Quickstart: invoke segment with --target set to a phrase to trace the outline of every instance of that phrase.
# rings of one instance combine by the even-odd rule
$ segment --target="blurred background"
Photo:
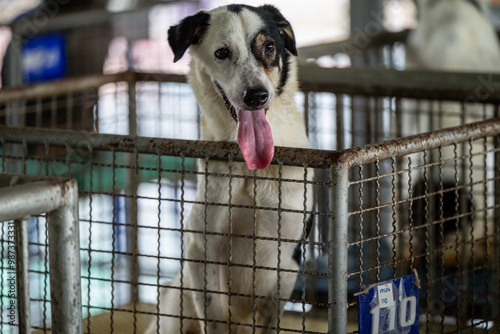
[[[142,71],[169,72],[181,73],[186,71],[187,58],[174,65],[172,61],[173,56],[166,42],[166,33],[169,26],[177,23],[180,19],[201,9],[211,9],[231,2],[223,0],[178,1],[119,0],[67,1],[50,0],[46,1],[28,0],[13,1],[4,0],[0,2],[0,60],[2,59],[13,36],[18,36],[25,42],[36,36],[52,32],[57,32],[71,36],[66,39],[67,63],[66,73],[47,74],[48,79],[63,75],[73,76],[91,72],[103,71],[109,73],[130,69]],[[388,0],[384,1],[342,0],[309,0],[306,7],[301,1],[273,0],[269,1],[239,1],[247,4],[256,6],[265,3],[273,4],[279,8],[293,25],[299,47],[345,39],[352,31],[363,30],[367,19],[376,21],[378,30],[399,31],[413,27],[416,21],[415,5],[412,0]],[[24,70],[35,71],[53,58],[44,56],[40,53],[43,44],[48,42],[46,52],[56,52],[57,36],[53,36],[51,41],[33,41],[25,45],[21,59]],[[37,80],[33,75],[29,77],[25,74],[23,78],[10,78],[12,85]],[[7,85],[5,72],[3,86]],[[55,47],[50,49],[49,44]]]
[[[10,86],[66,76],[73,76],[96,72],[113,73],[129,69],[138,71],[184,73],[187,69],[188,57],[173,65],[172,54],[166,42],[166,33],[169,26],[177,23],[180,19],[201,9],[211,9],[232,2],[224,0],[160,1],[138,0],[95,0],[89,1],[73,0],[69,1],[45,0],[0,0],[0,62],[13,62],[8,68],[22,68],[21,73],[6,73],[9,69],[4,69],[2,75],[2,86]],[[269,3],[278,7],[293,25],[299,47],[344,40],[352,33],[364,31],[372,35],[381,31],[398,32],[416,27],[417,13],[415,0],[309,0],[306,7],[301,1],[270,0],[266,1],[238,1],[253,6]],[[494,25],[500,25],[500,0],[492,0],[489,16]],[[16,56],[14,49],[12,59],[4,59],[10,41],[23,44],[21,54]],[[32,74],[47,66],[51,60],[55,66],[50,73]],[[57,60],[64,39],[65,59]],[[337,59],[333,66],[350,66],[343,61]],[[38,36],[50,34],[44,41]]]
[[[163,1],[157,0],[0,0],[0,40],[1,88],[12,94],[0,104],[0,125],[91,131],[97,133],[185,139],[199,139],[200,113],[190,87],[177,77],[155,76],[155,74],[184,74],[188,71],[189,55],[174,64],[173,55],[167,43],[167,29],[186,16],[203,9],[209,10],[232,2],[224,0]],[[45,147],[41,144],[35,148],[0,147],[0,156],[13,157],[11,164],[3,163],[1,171],[71,176],[78,179],[81,192],[80,207],[84,317],[98,316],[117,307],[139,301],[146,304],[156,304],[156,284],[172,279],[180,268],[180,221],[189,215],[190,203],[183,201],[194,197],[196,185],[193,175],[184,178],[184,172],[194,170],[194,159],[143,156],[135,184],[130,182],[134,163],[128,156],[105,152],[91,156],[84,150],[76,150],[76,157],[62,149]],[[293,25],[301,64],[313,63],[330,68],[370,68],[401,71],[407,68],[407,36],[418,24],[418,10],[414,0],[278,0],[235,1],[255,6],[266,3],[275,5]],[[461,114],[463,106],[448,108],[446,103],[416,102],[396,93],[372,98],[362,86],[364,72],[344,72],[346,82],[356,85],[358,90],[337,92],[338,82],[324,91],[316,88],[314,75],[310,74],[295,97],[299,110],[306,118],[312,148],[342,149],[493,117],[498,109],[484,108],[474,116]],[[44,216],[30,219],[30,283],[32,290],[32,322],[35,327],[46,329],[50,321],[47,292],[46,233]],[[326,239],[328,202],[317,204],[318,221],[312,235],[307,267],[318,276],[308,289],[308,302],[322,306],[326,299]],[[358,239],[390,231],[391,211],[385,209],[370,219],[353,216],[350,233],[352,272],[362,267],[363,246],[357,246]],[[381,254],[380,259],[364,262],[366,267],[373,266],[372,274],[361,271],[349,279],[349,291],[353,292],[376,271],[377,280],[393,276],[399,268],[378,268],[389,262],[391,236],[385,236],[387,241],[378,243],[363,254]],[[350,204],[354,213],[361,203],[377,206],[376,196],[381,197],[381,203],[389,203],[393,194],[387,179],[381,182],[381,191],[370,199],[354,198]],[[62,79],[72,79],[66,87],[44,86],[55,93],[40,93],[29,88],[30,98],[25,98],[23,88],[16,90],[12,87],[38,86],[42,82],[56,83]],[[121,77],[100,81],[99,74],[115,74],[128,71],[148,73],[131,85]],[[500,0],[492,0],[486,16],[496,30],[500,27]],[[364,169],[364,173],[390,173],[390,162],[386,161],[378,166]],[[400,179],[402,197],[413,195],[406,187],[411,176]],[[96,78],[96,84],[84,84],[85,89],[70,88],[89,77]],[[369,72],[372,78],[383,79],[387,73]],[[398,236],[400,244],[409,242],[406,232]],[[16,329],[4,325],[2,333],[15,333]],[[25,152],[32,158],[27,162],[19,157]],[[401,216],[406,216],[410,205],[405,203]],[[365,187],[365,193],[377,190],[378,186]],[[493,166],[492,158],[478,166]],[[484,188],[476,187],[475,191],[486,197]],[[469,11],[475,11],[475,0],[463,0],[473,4]],[[399,82],[388,82],[396,92]],[[318,187],[319,198],[328,196]],[[404,271],[411,266],[400,260]],[[453,173],[450,161],[446,176]],[[327,174],[316,173],[318,178],[327,178]],[[165,169],[156,173],[157,163]],[[131,260],[130,252],[141,256]],[[418,164],[427,158],[414,158]],[[132,231],[131,225],[139,227],[138,231]],[[361,191],[354,185],[355,195]],[[3,226],[0,235],[6,235]]]

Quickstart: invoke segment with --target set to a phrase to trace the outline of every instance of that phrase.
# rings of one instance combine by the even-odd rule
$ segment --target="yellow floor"
[[[108,334],[112,332],[122,334],[143,333],[153,317],[153,315],[137,314],[135,321],[132,307],[128,306],[122,308],[131,311],[113,311],[113,332],[111,329],[111,313],[107,312],[90,318],[90,332],[93,334]],[[282,328],[287,329],[302,330],[302,316],[298,313],[286,312],[283,316],[280,324]],[[328,324],[327,326],[326,313],[325,315],[318,318],[309,316],[306,320],[306,330],[314,332],[327,333]],[[156,312],[156,307],[152,305],[139,304],[136,309],[141,312]],[[83,324],[84,328],[84,333],[87,333],[88,320],[85,319]],[[280,333],[292,333],[285,331],[280,331]],[[134,332],[134,321],[136,327]],[[42,332],[33,332],[39,334]],[[356,328],[351,329],[355,330]]]
[[[126,334],[129,333],[134,333],[134,322],[133,313],[127,312],[118,312],[114,311],[114,333]],[[111,332],[110,319],[110,313],[106,313],[91,318],[90,322],[91,334],[108,334]],[[291,329],[302,330],[302,317],[294,314],[286,313],[282,316],[281,327],[287,329]],[[307,318],[306,321],[306,329],[309,331],[316,331],[320,333],[327,333],[327,329],[328,327],[326,319]],[[136,319],[137,333],[143,333],[148,324],[152,321],[153,316],[141,314],[138,314]],[[155,312],[157,308],[153,305],[138,305],[138,310],[149,312]],[[285,331],[280,331],[281,334],[290,333]],[[87,321],[84,324],[84,332],[87,325]]]
[[[119,307],[125,311],[113,311],[113,330],[111,326],[111,313],[107,312],[90,318],[90,334],[107,334],[111,333],[122,334],[131,334],[135,333],[142,334],[153,319],[152,315],[137,313],[135,320],[132,306]],[[320,311],[313,311],[307,315],[306,324],[306,330],[310,332],[327,333],[327,313],[324,309]],[[302,331],[302,317],[300,313],[285,312],[281,319],[280,327],[284,329],[290,329]],[[140,304],[135,308],[139,312],[145,312],[152,313],[156,312],[156,305]],[[353,332],[357,331],[357,324],[354,322],[356,317],[349,317],[348,332]],[[89,322],[86,318],[83,322],[84,333],[88,333]],[[441,332],[440,326],[434,326],[437,328],[430,328],[430,333],[436,333]],[[477,329],[472,333],[482,333],[484,330]],[[279,333],[297,333],[283,330]],[[43,331],[34,331],[33,334],[41,334]],[[422,323],[421,328],[421,332],[425,331]]]

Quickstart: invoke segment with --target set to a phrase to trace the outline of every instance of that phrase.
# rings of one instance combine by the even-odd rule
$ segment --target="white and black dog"
[[[466,102],[469,97],[481,101],[482,88],[490,73],[500,72],[500,44],[495,28],[489,18],[489,0],[417,0],[419,15],[419,24],[410,34],[407,41],[407,69],[477,73],[477,96],[463,97]],[[403,103],[409,112],[402,115],[403,134],[421,133],[436,129],[457,126],[482,120],[485,113],[493,114],[492,106],[477,104],[446,101],[418,101],[405,99]],[[439,208],[444,200],[443,212],[430,212],[431,219],[437,220],[446,218],[445,223],[428,227],[435,229],[434,235],[439,236],[438,228],[443,228],[444,236],[441,247],[449,251],[443,251],[444,266],[456,267],[456,258],[453,249],[456,245],[456,235],[465,236],[475,232],[474,239],[484,238],[484,213],[487,217],[489,231],[493,229],[493,210],[477,210],[474,215],[462,218],[467,223],[457,235],[455,222],[448,218],[460,215],[455,206],[446,203],[460,203],[460,210],[469,211],[473,206],[472,197],[481,198],[485,192],[486,182],[474,182],[474,195],[467,196],[463,201],[451,191],[444,191],[443,195],[435,197],[435,208]],[[461,168],[468,172],[474,165],[474,178],[485,169],[494,170],[494,166],[485,166],[485,155],[477,153],[484,152],[483,141],[473,141],[472,146],[474,152],[470,160],[465,158],[460,162],[458,176],[462,173]],[[452,163],[444,163],[442,175],[445,180],[431,180],[435,185],[435,189],[442,187],[446,190],[455,187],[457,182],[468,184],[468,177],[456,181],[457,169]],[[423,208],[423,200],[416,200],[413,212],[417,213],[414,218],[414,224],[423,224],[428,222],[429,217],[424,217],[419,212],[419,208]],[[425,254],[426,237],[422,229],[416,234],[417,244],[415,252]],[[424,195],[424,176],[414,177],[414,197]],[[477,244],[473,253],[461,257],[471,259],[473,254],[479,262],[480,256],[488,251]],[[422,157],[413,158],[413,164],[424,164]],[[430,242],[435,244],[439,242],[437,237]],[[467,253],[471,248],[465,246]],[[461,152],[460,145],[456,151]],[[466,243],[467,239],[458,242]],[[471,232],[465,233],[465,229]]]
[[[488,16],[490,0],[417,0],[419,15],[419,24],[409,35],[407,43],[407,68],[414,69],[424,69],[444,71],[475,72],[500,72],[500,44],[495,29]]]
[[[290,24],[275,7],[268,5],[257,7],[242,5],[229,5],[189,16],[168,30],[168,40],[177,62],[189,48],[192,57],[188,79],[202,111],[202,140],[238,142],[246,164],[199,160],[198,167],[200,172],[208,171],[212,176],[199,175],[195,202],[223,204],[227,205],[210,205],[194,204],[185,228],[185,261],[181,273],[170,283],[162,288],[159,308],[160,312],[148,329],[148,333],[226,333],[269,333],[276,327],[286,299],[290,297],[296,280],[298,267],[297,248],[305,233],[303,210],[309,211],[312,207],[312,190],[302,182],[278,182],[277,179],[304,181],[304,168],[270,165],[274,152],[274,146],[309,147],[304,123],[294,104],[294,94],[298,88],[295,38]],[[229,174],[251,178],[217,176]],[[313,178],[310,171],[306,178]]]

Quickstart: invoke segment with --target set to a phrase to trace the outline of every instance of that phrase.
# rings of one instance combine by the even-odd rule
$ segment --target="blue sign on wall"
[[[392,334],[400,333],[411,334],[419,334],[419,328],[418,288],[415,282],[415,276],[413,275],[379,283],[363,291],[358,296],[358,325],[360,334],[371,334],[375,333]]]
[[[26,41],[22,49],[22,66],[23,80],[26,84],[63,78],[66,74],[66,48],[64,35],[61,33],[52,33],[33,37]]]

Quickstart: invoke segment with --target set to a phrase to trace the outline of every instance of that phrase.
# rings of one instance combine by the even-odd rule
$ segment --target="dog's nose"
[[[257,109],[265,104],[268,100],[269,95],[267,91],[263,88],[253,88],[246,90],[243,94],[243,99],[245,104],[250,107]]]

